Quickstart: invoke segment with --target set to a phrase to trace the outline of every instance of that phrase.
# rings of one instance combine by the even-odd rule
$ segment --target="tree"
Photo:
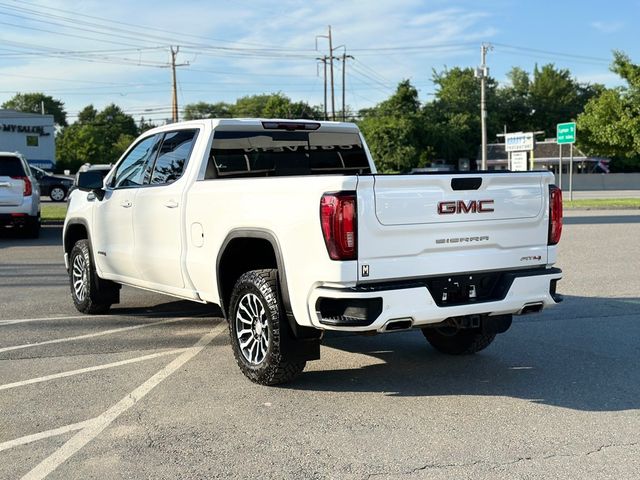
[[[62,169],[67,168],[76,171],[83,163],[115,163],[139,133],[134,118],[124,113],[118,106],[111,104],[98,113],[92,105],[87,106],[81,111],[77,122],[64,128],[58,136],[56,142],[58,161],[58,167]]]
[[[41,114],[43,105],[45,114],[53,115],[55,124],[62,127],[67,126],[66,113],[63,102],[52,97],[38,92],[33,93],[17,94],[9,100],[2,104],[2,108],[11,109],[23,112]]]
[[[84,108],[79,112],[77,122],[82,124],[95,122],[98,112],[92,104],[90,104]]]
[[[582,114],[578,115],[578,138],[579,146],[587,153],[595,155],[613,157],[616,161],[611,165],[615,170],[628,171],[640,169],[640,65],[632,63],[629,57],[621,52],[614,52],[614,61],[610,69],[626,81],[627,86],[605,90],[590,99]]]
[[[190,120],[212,118],[228,118],[232,117],[231,111],[232,105],[222,102],[212,104],[204,102],[198,102],[191,104],[187,104],[184,109],[184,120]]]
[[[204,118],[229,118],[233,117],[278,118],[293,119],[291,118],[314,119],[322,118],[319,107],[313,107],[302,101],[294,102],[288,97],[281,93],[252,95],[239,98],[234,104],[219,102],[214,104],[201,102],[185,105],[184,120],[190,120]]]
[[[499,124],[506,126],[510,132],[525,131],[529,131],[536,130],[533,125],[532,118],[532,110],[530,95],[531,82],[529,77],[529,73],[518,67],[513,67],[507,75],[511,83],[504,86],[497,90],[497,111],[489,113],[492,115],[497,115]]]
[[[529,94],[532,111],[531,119],[535,129],[545,131],[546,135],[550,137],[555,136],[557,124],[575,119],[577,115],[582,109],[583,105],[580,105],[578,95],[579,85],[571,76],[570,71],[566,69],[556,69],[553,64],[546,64],[541,69],[535,66]]]
[[[473,68],[455,68],[433,73],[433,80],[437,89],[434,101],[424,106],[424,115],[433,126],[432,143],[438,156],[455,166],[460,158],[476,159],[481,140],[480,105],[480,81],[475,77]],[[497,85],[494,79],[488,78],[486,82],[486,99],[488,115],[487,122],[487,139],[495,138],[495,134],[502,130],[498,108],[498,101],[496,93]]]
[[[361,112],[363,117],[358,125],[366,138],[373,157],[379,170],[383,172],[398,172],[409,171],[413,168],[426,165],[432,150],[427,148],[424,144],[424,127],[417,90],[412,86],[408,80],[403,80],[398,86],[395,93],[388,99],[382,102],[375,107]]]

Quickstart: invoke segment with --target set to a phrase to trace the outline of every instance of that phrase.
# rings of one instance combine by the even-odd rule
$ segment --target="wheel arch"
[[[280,245],[275,234],[268,229],[246,228],[239,228],[231,231],[224,240],[218,254],[216,261],[216,276],[221,308],[226,317],[228,304],[233,286],[242,273],[250,270],[264,268],[276,268],[278,272],[278,278],[284,308],[288,318],[291,313],[290,300],[283,257]],[[244,253],[241,261],[232,265],[232,260],[238,261],[240,252]],[[254,247],[251,255],[246,255],[247,247]]]
[[[86,220],[82,218],[72,218],[65,224],[63,235],[63,245],[65,256],[67,259],[76,242],[83,239],[87,239],[91,243],[89,232],[88,224]]]

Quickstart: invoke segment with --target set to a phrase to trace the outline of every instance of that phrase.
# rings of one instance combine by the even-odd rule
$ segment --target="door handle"
[[[131,201],[127,200],[125,200],[121,202],[121,206],[125,208],[130,208],[132,205]]]
[[[175,208],[179,206],[178,202],[177,202],[173,200],[170,200],[164,203],[165,207],[170,208]]]

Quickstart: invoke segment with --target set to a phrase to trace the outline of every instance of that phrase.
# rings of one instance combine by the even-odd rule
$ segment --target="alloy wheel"
[[[263,362],[267,354],[270,340],[269,333],[269,323],[266,310],[258,296],[252,293],[247,293],[239,300],[235,320],[235,330],[241,351],[245,359],[252,365],[258,365]]]

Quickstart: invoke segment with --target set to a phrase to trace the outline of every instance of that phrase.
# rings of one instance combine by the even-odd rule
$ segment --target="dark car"
[[[54,175],[37,167],[31,166],[31,168],[40,186],[41,195],[49,196],[52,201],[59,202],[63,202],[73,184],[73,178],[58,175]]]
[[[95,171],[100,173],[104,179],[111,170],[114,164],[87,164],[82,165],[76,174],[72,184],[71,191],[76,190],[79,177],[79,173],[84,172],[91,171]]]

